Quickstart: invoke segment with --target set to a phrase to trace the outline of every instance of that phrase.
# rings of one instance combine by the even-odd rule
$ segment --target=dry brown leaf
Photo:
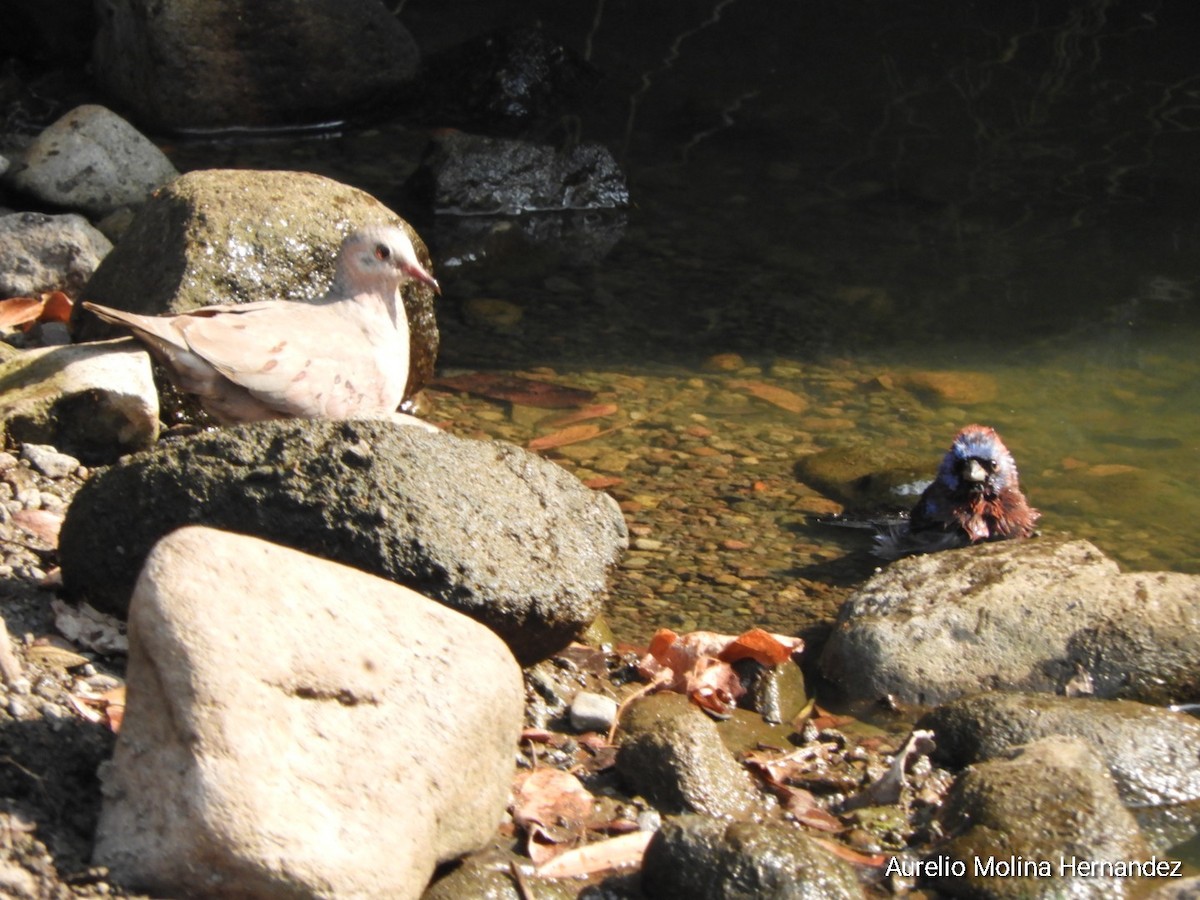
[[[589,423],[570,426],[562,430],[533,439],[526,444],[529,450],[537,451],[555,448],[590,440],[600,435],[601,431],[600,427],[593,423]]]
[[[537,875],[546,878],[564,878],[588,876],[618,869],[639,866],[654,832],[639,831],[584,846],[561,854],[547,863],[537,868]]]
[[[795,413],[803,413],[810,405],[806,398],[787,389],[765,383],[753,381],[735,381],[730,383],[731,387],[743,390],[757,398],[763,400],[787,411]]]
[[[33,297],[14,297],[0,300],[0,327],[6,327],[11,328],[36,321],[41,314],[45,304],[42,299]]]
[[[93,724],[98,724],[104,721],[104,716],[102,712],[94,707],[93,705],[74,695],[68,695],[67,699],[70,704],[81,717]]]
[[[25,652],[29,659],[45,667],[64,669],[69,669],[87,664],[90,660],[70,647],[64,646],[66,642],[50,637],[38,638]]]
[[[730,665],[717,659],[709,639],[711,632],[693,632],[682,637],[668,629],[660,629],[652,638],[648,654],[639,661],[639,674],[661,684],[670,690],[688,695],[691,700],[717,716],[728,717],[739,698],[745,691],[737,674]]]
[[[517,824],[527,828],[533,825],[571,828],[581,826],[591,814],[595,800],[575,775],[553,768],[542,768],[521,775],[514,786],[513,819]]]

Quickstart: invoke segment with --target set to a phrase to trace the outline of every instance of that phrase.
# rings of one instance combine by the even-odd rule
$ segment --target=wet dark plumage
[[[1027,537],[1032,533],[1040,513],[1029,505],[1020,489],[1017,469],[1013,457],[993,428],[971,424],[959,432],[941,463],[934,481],[925,489],[906,522],[878,536],[874,553],[887,560],[911,554],[934,552],[980,542]]]

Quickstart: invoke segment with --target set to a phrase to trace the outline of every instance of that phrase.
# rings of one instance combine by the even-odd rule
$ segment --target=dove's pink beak
[[[405,264],[403,270],[410,278],[430,286],[436,294],[441,295],[440,286],[436,279],[427,271],[416,262]]]

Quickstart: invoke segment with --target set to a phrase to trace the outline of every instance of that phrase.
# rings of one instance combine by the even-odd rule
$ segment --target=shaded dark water
[[[804,3],[727,0],[651,5],[625,0],[578,3],[457,3],[452,13],[433,0],[406,0],[400,15],[429,53],[496,26],[539,19],[605,74],[593,103],[551,133],[602,141],[622,158],[635,200],[621,242],[595,265],[535,251],[460,269],[438,245],[438,228],[424,222],[444,285],[443,364],[517,369],[549,364],[566,373],[693,374],[711,353],[740,352],[751,366],[849,364],[866,374],[916,368],[979,371],[994,376],[1002,392],[987,403],[943,407],[923,417],[869,418],[852,433],[826,436],[824,444],[900,441],[935,460],[957,427],[973,419],[997,426],[1018,457],[1026,487],[1049,529],[1090,537],[1129,568],[1200,571],[1192,530],[1200,505],[1197,342],[1200,280],[1200,82],[1185,5],[1105,0],[895,3],[873,0]],[[425,143],[421,132],[396,123],[320,140],[256,145],[179,144],[172,153],[181,168],[235,164],[312,169],[363,187],[408,214],[400,187]],[[508,300],[521,306],[525,324],[514,333],[482,332],[465,322],[461,305],[478,295]],[[794,427],[787,412],[763,408],[763,426]]]

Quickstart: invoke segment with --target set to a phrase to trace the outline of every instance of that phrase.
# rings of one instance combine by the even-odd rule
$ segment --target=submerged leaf
[[[809,407],[809,401],[804,397],[789,390],[760,382],[748,381],[735,381],[730,383],[731,387],[744,390],[753,396],[770,403],[789,412],[798,413],[804,412]]]
[[[600,427],[593,423],[585,423],[586,424],[573,425],[558,431],[530,440],[526,446],[530,450],[537,451],[551,449],[590,440],[600,435],[601,431]]]
[[[570,413],[551,416],[539,422],[539,426],[546,427],[561,428],[566,426],[596,418],[610,417],[620,411],[618,405],[613,403],[588,405]]]
[[[581,406],[592,401],[595,392],[516,376],[493,373],[480,372],[435,379],[428,385],[434,388],[464,392],[487,398],[541,408],[567,408]]]

